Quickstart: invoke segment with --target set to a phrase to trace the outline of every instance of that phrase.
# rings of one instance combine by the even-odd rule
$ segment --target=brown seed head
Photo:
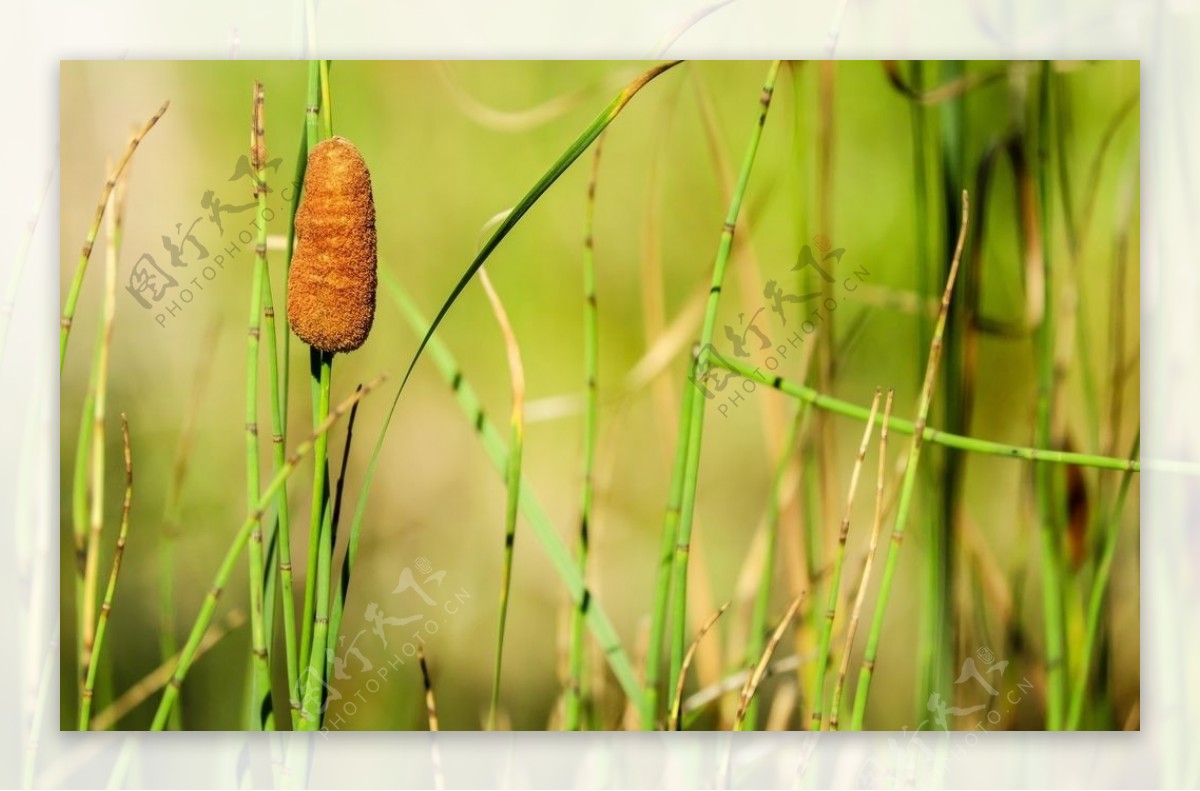
[[[288,321],[295,334],[313,347],[326,352],[348,352],[364,344],[373,322],[377,281],[377,264],[375,216],[369,171],[355,146],[343,137],[334,137],[315,145],[309,156],[304,183],[303,199],[295,219],[296,245],[289,275]]]

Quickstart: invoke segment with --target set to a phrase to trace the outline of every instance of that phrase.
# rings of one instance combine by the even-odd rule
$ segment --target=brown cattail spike
[[[370,176],[364,160],[351,142],[336,136],[317,144],[309,154],[302,202],[295,218],[296,246],[289,275],[288,318],[292,331],[309,345],[324,352],[348,352],[364,344],[373,322],[377,282],[377,261],[375,215]]]

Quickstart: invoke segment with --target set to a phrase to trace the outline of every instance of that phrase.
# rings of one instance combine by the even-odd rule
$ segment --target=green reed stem
[[[266,175],[258,154],[263,144],[263,94],[261,84],[256,82],[254,88],[254,124],[251,157],[255,171],[254,197],[257,203],[257,235],[247,334],[245,428],[247,506],[250,510],[259,499],[260,481],[260,464],[257,414],[258,408],[258,380],[260,336],[262,327],[264,280],[267,267],[266,252],[266,212],[267,208]],[[248,553],[251,623],[251,678],[248,716],[253,730],[273,730],[274,722],[271,706],[271,682],[267,636],[264,626],[264,603],[265,563],[261,520],[257,520],[251,532]]]
[[[381,383],[385,377],[380,376],[353,394],[337,406],[309,437],[299,444],[262,493],[253,511],[249,514],[236,534],[220,565],[179,657],[179,661],[170,682],[166,685],[150,730],[162,730],[213,618],[219,600],[233,572],[239,556],[248,543],[255,523],[261,520],[263,513],[303,459],[344,413]]]
[[[1020,446],[952,434],[925,426],[921,433],[923,441],[967,451],[1029,461],[1123,471],[1128,469],[1138,473],[1142,470],[1143,462],[1097,455]],[[758,369],[731,359],[715,361],[714,365],[830,412],[865,422],[869,415],[868,408],[823,394],[814,389],[780,377],[763,373]],[[1200,476],[1200,469],[1197,465],[1174,462],[1155,462],[1151,469]],[[913,422],[894,416],[891,427],[896,433],[912,437],[916,430]]]
[[[1044,464],[1037,464],[1034,469],[1041,552],[1043,618],[1045,631],[1046,695],[1046,730],[1061,730],[1067,700],[1066,671],[1067,658],[1063,603],[1063,586],[1058,511],[1055,505],[1053,469]],[[1038,363],[1038,389],[1034,437],[1036,446],[1049,447],[1052,441],[1052,408],[1054,384],[1055,298],[1051,260],[1049,160],[1051,63],[1044,63],[1038,83],[1037,176],[1038,198],[1043,250],[1044,286],[1043,319],[1036,335],[1036,352]]]
[[[639,684],[628,656],[600,601],[591,596],[570,552],[562,541],[528,483],[522,475],[520,508],[536,539],[542,546],[573,602],[578,603],[585,595],[592,598],[587,611],[587,622],[593,637],[622,689],[636,710],[644,716],[647,710],[645,693]],[[461,369],[446,345],[439,337],[431,336],[428,347],[435,366],[450,387],[470,424],[474,426],[489,459],[500,474],[507,475],[509,453],[499,432],[485,414],[478,397],[464,377]],[[381,265],[379,271],[380,282],[398,304],[411,328],[419,336],[427,335],[430,325],[395,276]]]
[[[494,730],[498,710],[504,639],[512,574],[512,565],[520,500],[521,466],[524,431],[524,406],[525,388],[523,366],[517,341],[502,302],[485,270],[480,270],[480,279],[504,339],[511,381],[512,401],[510,428],[510,451],[505,473],[507,493],[505,519],[504,557],[499,605],[498,627],[492,685],[487,724],[488,730]]]
[[[127,417],[122,413],[122,429],[124,448],[125,470],[125,489],[120,526],[109,578],[96,629],[95,642],[91,660],[87,667],[85,684],[82,696],[79,717],[79,731],[89,731],[90,716],[99,661],[101,656],[127,539],[133,482],[132,459]]]
[[[123,154],[103,187],[94,218],[86,236],[66,300],[60,324],[60,373],[65,362],[65,355],[81,288],[88,264],[110,196],[118,180],[141,141],[165,113],[169,105],[169,101],[165,103],[130,140]]]
[[[659,702],[659,680],[667,619],[672,565],[677,540],[684,469],[686,461],[688,424],[687,411],[683,410],[680,418],[672,468],[669,499],[661,535],[658,566],[656,572],[653,605],[645,663],[644,680],[647,705],[642,717],[642,729],[653,730],[657,725]],[[668,689],[673,690],[677,688],[678,677],[672,664],[668,679]],[[686,389],[683,396],[685,402],[692,396]]]
[[[825,693],[827,669],[831,659],[833,630],[839,598],[853,503],[861,471],[875,422],[881,396],[881,389],[876,387],[871,409],[851,473],[845,509],[840,528],[837,552],[835,557],[817,657],[818,662],[812,714],[812,730],[817,731],[822,729],[823,716],[822,709]]]
[[[1117,497],[1106,524],[1104,547],[1094,577],[1088,605],[1085,635],[1081,656],[1081,662],[1071,698],[1067,724],[1067,730],[1077,730],[1080,726],[1093,655],[1119,536],[1122,516],[1126,499],[1132,479],[1132,469],[1127,469],[1123,475]],[[1137,456],[1140,448],[1140,429],[1135,437],[1130,454],[1131,458]]]
[[[775,61],[770,66],[759,99],[758,118],[749,141],[724,221],[713,271],[712,280],[691,386],[685,388],[684,410],[688,427],[686,460],[684,469],[678,533],[672,575],[671,608],[674,615],[671,655],[672,679],[678,679],[686,647],[687,623],[687,578],[691,536],[698,481],[705,401],[702,397],[699,380],[707,372],[720,295],[732,249],[733,235],[758,149],[781,62]]]
[[[583,273],[585,303],[584,310],[584,351],[583,355],[585,378],[584,455],[578,547],[578,564],[580,576],[586,581],[589,546],[589,527],[592,519],[598,402],[598,327],[594,240],[595,197],[601,153],[604,139],[602,134],[596,143],[587,195],[585,214]],[[569,731],[579,730],[583,691],[584,625],[590,599],[585,597],[572,612],[568,669],[569,677],[565,700],[564,728]]]
[[[895,390],[889,389],[885,405],[880,435],[873,523],[866,559],[847,628],[839,671],[832,695],[829,716],[826,726],[828,730],[838,730],[842,696],[849,668],[850,660],[863,606],[870,581],[882,526],[884,507],[884,488],[887,466],[887,442]]]
[[[969,212],[968,196],[965,189],[962,195],[962,221],[942,300],[928,359],[908,461],[902,486],[892,538],[888,553],[857,687],[852,721],[855,731],[862,728],[892,581],[898,562],[899,552],[911,506],[925,434],[927,416],[933,399],[937,372],[943,346],[943,337],[968,226]]]

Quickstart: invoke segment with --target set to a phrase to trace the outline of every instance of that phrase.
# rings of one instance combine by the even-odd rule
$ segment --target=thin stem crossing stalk
[[[831,658],[831,646],[838,599],[840,598],[841,580],[844,564],[853,503],[863,463],[874,426],[882,390],[877,387],[873,399],[870,413],[855,460],[849,483],[846,505],[839,532],[837,553],[835,558],[817,658],[818,663],[812,714],[813,730],[821,730],[823,718],[822,709],[825,693],[826,672]]]
[[[263,491],[258,501],[237,532],[214,578],[213,584],[206,596],[184,647],[181,651],[177,668],[166,686],[150,730],[162,730],[199,648],[212,621],[219,600],[232,574],[239,556],[249,541],[254,524],[259,521],[278,491],[283,486],[302,460],[337,421],[345,413],[382,382],[386,378],[381,375],[340,403],[307,439],[301,442],[288,458],[284,466]]]
[[[733,236],[761,138],[781,62],[775,60],[770,66],[759,99],[758,117],[745,153],[736,185],[723,224],[712,277],[712,282],[693,373],[684,399],[685,421],[688,427],[686,460],[684,469],[678,533],[672,572],[671,605],[674,616],[671,650],[672,679],[677,681],[685,652],[687,628],[686,607],[688,562],[698,480],[705,400],[699,382],[708,370],[720,294],[732,248]]]
[[[1122,471],[1141,472],[1143,465],[1141,461],[1090,454],[1020,446],[952,434],[925,425],[921,433],[923,441],[973,452],[1013,459]],[[868,408],[826,395],[816,390],[781,377],[768,375],[757,369],[730,358],[713,362],[717,366],[825,410],[856,420],[865,421],[869,415]],[[1184,462],[1170,461],[1147,462],[1152,470],[1200,476],[1200,466]],[[899,435],[913,436],[917,429],[913,422],[900,418],[893,418],[891,428]]]
[[[953,288],[956,280],[969,221],[969,202],[965,189],[962,195],[962,221],[944,292],[931,346],[906,470],[902,486],[892,538],[884,569],[876,606],[857,686],[852,724],[855,730],[862,729],[886,608],[912,501],[925,434],[925,425],[934,393],[937,371],[943,345],[943,339]]]

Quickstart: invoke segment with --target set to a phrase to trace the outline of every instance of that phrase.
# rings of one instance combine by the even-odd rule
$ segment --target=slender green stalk
[[[644,679],[647,704],[642,720],[643,730],[652,730],[656,727],[658,714],[659,678],[667,619],[672,566],[678,530],[684,471],[686,460],[688,423],[686,418],[687,412],[683,411],[680,418],[671,478],[669,499],[661,535],[658,567],[656,572],[655,591],[645,663]],[[673,666],[669,675],[669,689],[675,689],[678,681],[678,674]],[[683,398],[685,402],[690,398],[690,392],[685,391]]]
[[[903,481],[891,543],[889,549],[857,687],[853,715],[853,729],[862,729],[887,604],[915,488],[921,451],[924,443],[926,422],[933,396],[951,297],[958,271],[969,221],[969,205],[966,190],[962,196],[962,223],[950,268],[932,341],[905,476]]]
[[[491,696],[488,715],[488,730],[494,730],[498,711],[504,640],[511,581],[516,528],[520,502],[521,476],[521,461],[524,432],[524,409],[525,387],[523,368],[519,347],[504,307],[485,270],[480,269],[481,282],[505,341],[512,391],[512,409],[510,423],[510,451],[506,467],[506,483],[507,493],[505,521],[504,561],[500,594],[498,627]]]
[[[509,453],[499,432],[484,413],[478,397],[465,379],[460,368],[446,345],[440,338],[432,337],[428,346],[434,364],[453,392],[470,424],[474,426],[489,459],[501,475],[507,475]],[[580,601],[584,595],[590,595],[570,551],[563,543],[526,480],[522,477],[520,508],[536,539],[543,547],[555,571],[567,589],[574,603]],[[646,712],[646,696],[636,677],[632,664],[599,600],[593,598],[587,612],[587,621],[596,643],[630,702],[639,713]],[[399,306],[411,328],[419,337],[427,333],[430,325],[392,273],[380,265],[379,280]]]
[[[60,373],[65,362],[65,356],[79,295],[92,250],[111,194],[118,180],[141,141],[165,113],[169,105],[169,101],[165,103],[130,140],[123,154],[104,185],[94,218],[87,234],[66,300],[60,324]]]
[[[708,371],[719,298],[732,248],[733,236],[761,138],[775,83],[781,64],[776,60],[770,65],[759,100],[758,118],[745,153],[735,188],[725,217],[713,271],[712,280],[691,386],[686,387],[684,411],[688,428],[687,444],[679,522],[672,573],[671,606],[674,616],[671,654],[672,678],[677,680],[684,655],[687,626],[686,608],[688,561],[698,479],[705,400],[702,396],[698,380]]]
[[[1127,495],[1131,484],[1133,471],[1127,468],[1123,476],[1113,509],[1107,520],[1103,551],[1095,573],[1088,605],[1085,635],[1078,672],[1072,694],[1066,729],[1077,730],[1081,722],[1086,691],[1091,671],[1091,665],[1110,577],[1120,532],[1121,520]],[[1131,459],[1137,456],[1140,446],[1140,429],[1134,440],[1130,455]]]
[[[79,731],[88,731],[97,672],[111,611],[127,538],[132,494],[133,477],[132,458],[127,417],[122,413],[122,429],[124,448],[125,472],[125,490],[119,532],[108,582],[96,629],[94,649],[87,670],[87,674],[81,702],[79,718]]]
[[[887,461],[886,453],[888,433],[895,390],[889,389],[884,410],[881,428],[877,472],[875,506],[873,524],[866,560],[847,629],[838,677],[833,691],[827,729],[837,731],[842,695],[849,668],[851,654],[872,572],[882,526],[884,507],[884,489]]]
[[[683,695],[683,684],[686,679],[687,671],[702,640],[729,607],[732,602],[726,602],[702,625],[696,636],[685,655],[680,675],[675,688],[674,695],[670,709],[667,730],[679,730]]]
[[[91,435],[87,443],[90,454],[90,492],[89,523],[83,565],[82,609],[80,614],[82,641],[79,670],[79,688],[82,693],[91,664],[97,618],[100,543],[104,522],[105,460],[105,428],[110,357],[116,311],[116,282],[121,235],[120,227],[123,213],[123,189],[119,189],[109,197],[114,204],[106,217],[105,278],[102,314],[93,359],[91,413]]]
[[[323,59],[319,61],[319,72],[321,88],[321,116],[323,136],[327,139],[333,136],[333,130],[330,80],[329,76],[331,61]]]
[[[1047,685],[1046,696],[1046,730],[1061,730],[1067,701],[1066,670],[1067,658],[1063,604],[1063,587],[1058,510],[1055,506],[1053,469],[1044,464],[1036,464],[1034,471],[1041,548],[1042,594]],[[1052,407],[1055,378],[1054,367],[1055,324],[1054,319],[1055,293],[1051,260],[1049,162],[1050,112],[1050,63],[1045,63],[1038,84],[1037,179],[1044,273],[1042,322],[1036,335],[1036,351],[1038,363],[1038,388],[1035,428],[1035,445],[1048,448],[1052,441]]]
[[[783,506],[783,488],[801,431],[807,404],[801,402],[792,421],[776,467],[765,522],[765,546],[762,571],[751,617],[746,653],[746,671],[753,672],[752,664],[762,653],[767,638],[766,627],[774,577],[780,519]],[[746,720],[753,727],[757,723],[758,703],[753,698],[746,712]]]
[[[253,192],[257,203],[258,234],[252,280],[247,337],[245,423],[247,509],[251,509],[259,498],[260,468],[257,414],[259,353],[266,258],[266,179],[260,154],[263,144],[263,93],[261,83],[255,82],[253,98],[254,106],[253,119],[254,123],[251,152],[256,178]],[[264,598],[265,566],[261,520],[255,522],[250,538],[248,553],[251,623],[251,676],[249,714],[252,730],[273,730],[273,717],[270,704],[270,675],[267,637],[264,628]]]
[[[834,621],[841,590],[841,582],[854,497],[870,439],[881,397],[881,389],[876,387],[870,413],[854,463],[849,484],[846,505],[840,528],[837,551],[835,558],[817,658],[818,663],[812,713],[813,731],[821,730],[823,719],[822,709],[825,693],[827,667],[830,662]]]
[[[759,685],[765,676],[772,657],[785,631],[795,616],[806,594],[801,593],[791,604],[784,617],[778,625],[753,671],[747,678],[742,690],[737,711],[734,719],[733,730],[740,731],[745,729],[746,716],[749,705],[755,694]]]
[[[311,624],[311,642],[306,641],[301,654],[301,667],[307,665],[308,670],[302,682],[302,708],[300,716],[300,730],[318,729],[326,663],[332,555],[332,530],[327,473],[327,435],[320,435],[315,444],[308,567],[310,575],[306,580],[306,596],[303,622],[307,630]],[[328,417],[330,405],[333,355],[313,349],[318,368],[313,372],[318,383],[319,395],[315,407],[315,417],[318,425]]]
[[[263,491],[258,501],[237,532],[220,565],[187,640],[180,653],[178,665],[166,686],[150,730],[162,730],[213,618],[219,600],[233,572],[239,556],[248,543],[253,527],[303,459],[344,413],[381,383],[385,377],[380,376],[353,394],[337,406],[309,437],[299,444],[289,456],[284,466]]]
[[[1142,462],[1099,455],[1027,447],[951,434],[924,425],[921,434],[923,441],[967,451],[1029,461],[1123,471],[1127,469],[1140,472],[1143,466]],[[864,421],[870,416],[868,408],[823,394],[813,389],[780,377],[763,373],[758,369],[731,359],[713,362],[717,366],[811,404],[818,408],[853,419]],[[1193,464],[1166,461],[1153,463],[1150,469],[1200,476],[1200,467]],[[897,417],[892,419],[891,429],[900,435],[911,436],[917,431],[913,422]]]
[[[592,519],[598,402],[598,326],[594,242],[595,197],[603,139],[603,135],[596,141],[588,189],[585,214],[583,273],[585,303],[584,314],[584,341],[585,403],[581,511],[577,552],[580,576],[586,581],[589,546],[589,529]],[[579,730],[583,692],[584,626],[589,599],[585,597],[572,612],[568,669],[569,677],[565,698],[564,728],[569,731]]]

